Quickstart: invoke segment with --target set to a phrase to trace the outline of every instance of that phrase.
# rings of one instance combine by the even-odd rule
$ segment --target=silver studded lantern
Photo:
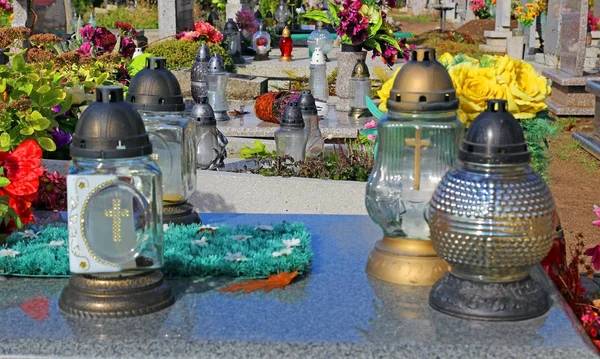
[[[207,95],[208,88],[204,77],[207,72],[208,68],[208,64],[210,59],[210,50],[206,44],[202,44],[199,49],[197,53],[196,58],[191,71],[191,88],[192,96],[195,102],[198,103],[200,102],[200,98]]]
[[[451,267],[450,272],[435,284],[430,294],[430,303],[433,308],[450,315],[485,320],[524,320],[541,315],[549,309],[548,295],[530,275],[531,268],[542,260],[551,248],[555,226],[553,222],[555,207],[552,195],[544,180],[530,167],[530,157],[520,123],[506,109],[506,102],[502,100],[489,100],[487,111],[478,116],[469,129],[461,145],[459,153],[459,165],[445,174],[432,197],[428,213],[431,237],[435,250]]]
[[[199,103],[193,107],[191,115],[196,121],[196,136],[197,146],[196,150],[197,168],[204,170],[212,170],[224,167],[224,160],[227,156],[226,146],[228,142],[227,138],[217,129],[217,122],[213,110],[208,101],[208,97],[202,97]]]

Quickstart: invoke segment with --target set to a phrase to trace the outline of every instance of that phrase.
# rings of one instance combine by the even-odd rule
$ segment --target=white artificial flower
[[[199,240],[193,240],[190,242],[194,245],[197,245],[201,247],[207,246],[209,243],[208,244],[208,239],[204,236]]]
[[[300,246],[301,242],[301,240],[297,238],[293,238],[288,240],[283,240],[283,244],[286,248],[290,248]]]
[[[209,225],[203,225],[198,229],[202,231],[205,230],[207,230],[214,231],[218,229],[220,227],[216,227]]]
[[[269,225],[260,225],[256,227],[256,230],[269,231],[273,231],[274,229],[274,227]]]
[[[14,257],[20,254],[20,252],[12,249],[3,249],[1,250],[0,251],[0,257]]]
[[[60,240],[58,241],[52,241],[47,244],[47,246],[58,247],[64,246],[65,242],[64,240]]]
[[[292,253],[293,249],[292,247],[288,247],[288,248],[283,249],[280,251],[276,251],[272,253],[273,258],[274,257],[278,257],[286,255],[290,255]]]
[[[37,232],[37,233],[32,230],[29,229],[19,233],[22,236],[20,237],[31,239],[37,239],[38,237],[39,232]]]
[[[240,252],[233,253],[228,252],[224,259],[230,261],[240,262],[241,261],[246,261],[249,259]]]
[[[169,229],[169,225],[167,224],[163,224],[163,231],[165,232]]]
[[[232,236],[231,239],[240,241],[244,241],[248,239],[253,238],[252,236],[246,235],[234,235],[236,236]]]

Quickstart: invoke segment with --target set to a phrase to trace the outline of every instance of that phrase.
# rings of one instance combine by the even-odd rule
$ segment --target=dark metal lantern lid
[[[317,110],[315,100],[311,92],[311,90],[303,90],[298,100],[298,106],[300,107],[301,111],[302,114],[311,115],[316,115],[318,111]]]
[[[304,129],[305,125],[300,107],[299,107],[297,102],[289,102],[284,111],[283,115],[280,121],[280,128],[297,129]]]
[[[229,18],[226,23],[224,29],[224,31],[235,32],[239,31],[239,28],[236,22],[231,18]]]
[[[390,93],[390,96],[387,102],[387,106],[390,111],[406,111],[410,112],[421,111],[441,111],[456,110],[458,107],[458,101],[456,97],[456,92],[449,74],[445,67],[436,60],[435,48],[420,47],[413,50],[411,56],[410,61],[403,66],[397,75]]]
[[[140,71],[132,78],[127,92],[126,99],[133,104],[136,109],[144,111],[171,112],[177,112],[185,110],[184,98],[178,81],[174,74],[166,68],[166,58],[148,57],[146,68]]]
[[[486,111],[477,116],[468,130],[462,143],[459,153],[459,160],[464,162],[473,163],[497,165],[516,165],[520,164],[525,165],[530,162],[530,154],[528,151],[524,134],[521,126],[514,116],[507,111],[507,102],[504,100],[488,100],[488,106]]]
[[[70,149],[71,156],[83,158],[106,159],[121,159],[152,155],[152,146],[140,115],[130,103],[123,101],[123,88],[119,86],[101,86],[96,88],[96,102],[92,103],[81,115],[77,123]]]
[[[259,28],[258,31],[260,31],[265,32],[266,30],[266,29],[265,25],[263,21],[262,20],[259,24]],[[268,12],[267,13],[267,18],[273,17],[272,16],[272,15],[270,11]]]
[[[370,74],[368,68],[368,67],[363,59],[358,59],[354,67],[351,77],[354,78],[370,78]]]
[[[210,54],[210,50],[207,45],[204,42],[199,48],[196,57],[195,61],[208,63],[211,57]]]
[[[210,105],[206,96],[202,96],[199,103],[198,103],[192,108],[191,115],[196,121],[196,125],[216,125],[216,121],[215,117],[214,112],[211,105]]]
[[[217,55],[215,55],[210,58],[208,65],[208,72],[211,73],[220,73],[225,72],[225,67],[222,58]]]

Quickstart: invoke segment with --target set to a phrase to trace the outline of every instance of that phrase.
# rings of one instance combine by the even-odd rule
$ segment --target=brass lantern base
[[[363,109],[351,107],[351,109],[349,113],[348,114],[349,118],[356,120],[363,118],[372,116],[372,115],[368,109]]]
[[[447,263],[437,256],[431,241],[427,240],[417,240],[402,238],[393,238],[384,236],[383,239],[377,242],[374,249],[369,256],[366,270],[368,274],[376,278],[384,281],[402,285],[417,286],[431,286],[448,271],[448,267]]]
[[[506,282],[484,282],[467,280],[449,273],[433,286],[429,298],[429,303],[432,308],[440,312],[453,316],[464,318],[487,321],[514,321],[531,319],[542,315],[550,309],[548,294],[538,283],[529,276],[521,280]]]
[[[259,54],[257,53],[254,58],[254,61],[264,61],[269,60],[269,58],[268,54]]]
[[[279,61],[284,62],[291,62],[292,60],[292,56],[281,56],[279,60]]]
[[[63,291],[59,300],[59,307],[62,312],[75,317],[92,318],[121,318],[139,316],[159,311],[172,305],[175,301],[170,288],[161,271],[157,270],[151,272],[129,276],[103,277],[95,277],[80,274],[72,275],[67,286]]]
[[[198,213],[194,209],[190,203],[186,201],[186,202],[180,204],[168,205],[164,205],[163,210],[163,222],[167,224],[192,224],[196,223],[201,224],[201,219]]]
[[[220,111],[218,112],[214,112],[216,122],[217,121],[226,121],[230,120],[230,118],[227,112],[228,111]]]

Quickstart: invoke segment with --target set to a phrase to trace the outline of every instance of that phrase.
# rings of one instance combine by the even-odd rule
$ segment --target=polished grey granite
[[[509,323],[492,323],[457,319],[431,310],[427,303],[429,288],[395,286],[372,279],[365,274],[365,263],[374,243],[381,235],[381,230],[366,216],[201,214],[205,224],[265,224],[283,221],[304,221],[312,235],[314,256],[311,273],[285,289],[266,293],[238,294],[216,292],[228,279],[169,279],[177,297],[175,306],[155,314],[126,320],[86,320],[67,318],[58,311],[57,300],[67,279],[35,279],[13,278],[0,282],[0,357],[35,357],[218,358],[490,358],[590,358],[596,354],[574,323],[574,319],[545,276],[536,271],[536,276],[552,294],[552,309],[544,316],[533,320]]]

